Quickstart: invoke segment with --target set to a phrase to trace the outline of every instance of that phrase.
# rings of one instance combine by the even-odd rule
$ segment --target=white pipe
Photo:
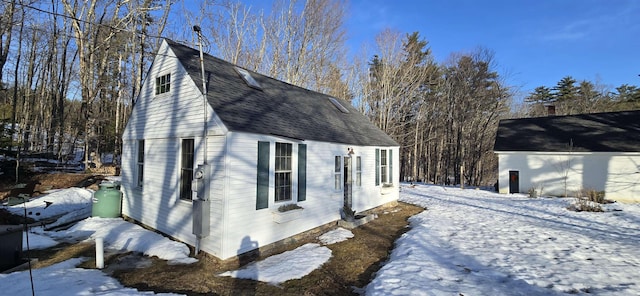
[[[96,249],[96,266],[99,270],[100,269],[104,268],[104,241],[102,237],[98,237],[95,239]]]

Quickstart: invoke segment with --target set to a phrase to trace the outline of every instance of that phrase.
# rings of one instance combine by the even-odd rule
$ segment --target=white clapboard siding
[[[135,104],[123,135],[124,139],[174,138],[179,137],[194,137],[202,135],[204,124],[203,106],[204,100],[202,94],[181,64],[177,63],[177,59],[171,51],[167,51],[165,55],[158,55],[155,60],[143,85],[141,93]],[[224,127],[208,104],[206,108],[208,113],[208,134],[224,134]],[[154,96],[155,78],[166,74],[171,73],[171,87],[170,92]],[[166,44],[162,46],[167,49]]]
[[[163,44],[165,54],[157,56],[142,89],[141,95],[137,100],[123,135],[124,142],[122,164],[124,200],[123,205],[123,214],[187,243],[193,244],[195,238],[192,233],[192,202],[179,200],[179,174],[181,138],[195,138],[196,152],[196,163],[202,163],[201,144],[203,125],[203,99],[200,91],[177,60],[171,51]],[[136,172],[137,140],[145,140],[144,188],[137,188],[135,181],[137,177]],[[155,78],[171,72],[171,88],[169,93],[154,96]],[[224,137],[209,137],[209,159],[224,161],[219,155],[211,156],[224,148]],[[209,134],[223,134],[224,127],[208,105],[208,116]],[[221,193],[212,203],[212,217],[221,217]],[[211,192],[223,191],[223,174],[217,172],[217,182],[213,184]],[[207,244],[212,255],[220,252],[220,242]],[[212,232],[220,237],[221,228],[211,227]]]
[[[325,150],[319,146],[331,147],[331,144],[303,142],[307,145],[307,189],[306,200],[297,203],[304,208],[301,218],[290,222],[278,223],[274,221],[274,214],[280,205],[297,201],[297,146],[300,142],[279,138],[260,135],[237,133],[229,133],[228,140],[230,150],[228,154],[229,160],[229,167],[234,169],[229,174],[228,207],[226,213],[224,253],[223,258],[236,255],[250,250],[250,245],[245,245],[246,240],[255,242],[257,246],[263,246],[330,222],[339,219],[339,208],[341,204],[341,199],[334,199],[326,193],[332,191],[333,179],[326,175],[322,178],[318,172],[333,170],[333,162],[315,161],[321,158],[316,154],[321,150]],[[290,202],[275,202],[273,173],[274,169],[275,142],[293,143],[292,162],[292,173],[294,182],[292,198]],[[257,164],[257,147],[258,141],[267,141],[271,142],[270,153],[270,174],[269,207],[265,209],[256,210]]]
[[[399,175],[398,166],[398,149],[389,147],[358,147],[354,149],[355,153],[354,156],[361,156],[362,166],[362,182],[361,186],[355,185],[355,159],[353,164],[354,168],[353,205],[353,210],[360,212],[385,204],[392,201],[397,200],[399,184],[397,180]],[[376,148],[388,150],[393,150],[393,157],[392,164],[394,182],[392,187],[382,189],[381,185],[376,186],[375,183],[376,174],[375,157]]]
[[[194,167],[203,162],[203,120],[205,109],[207,113],[207,161],[211,167],[210,186],[210,233],[201,242],[200,246],[202,250],[221,259],[225,259],[273,243],[319,226],[339,220],[343,201],[343,190],[334,188],[334,156],[346,156],[349,148],[353,148],[356,156],[362,156],[362,186],[353,188],[353,206],[356,211],[364,211],[398,199],[399,155],[398,147],[365,147],[313,141],[300,141],[281,137],[228,131],[209,104],[203,109],[203,95],[164,41],[146,79],[123,134],[122,170],[123,214],[193,246],[196,238],[192,233],[193,217],[192,201],[179,200],[180,189],[181,139],[194,139],[195,149]],[[291,201],[276,203],[274,198],[275,142],[292,143],[292,170],[293,184]],[[270,142],[270,184],[268,208],[256,210],[258,141]],[[393,186],[387,189],[375,185],[375,148],[393,149]],[[306,189],[306,200],[298,202],[298,144],[305,144],[307,148]],[[289,222],[274,219],[280,205],[295,202],[304,208],[298,218]],[[137,146],[139,140],[145,140],[144,178],[142,187],[137,187]],[[155,78],[171,72],[171,89],[169,93],[154,96]],[[355,159],[352,172],[355,179]]]
[[[171,236],[192,245],[195,243],[195,237],[192,233],[192,202],[179,199],[180,185],[180,139],[174,138],[167,139],[151,139],[145,140],[144,188],[136,188],[134,181],[136,177],[130,177],[128,173],[123,175],[123,184],[125,195],[122,213],[132,218]],[[224,152],[225,146],[225,136],[208,137],[208,146],[209,164],[211,168],[210,190],[211,198],[211,220],[210,235],[202,242],[204,250],[218,257],[221,248],[222,226],[225,174]],[[195,138],[196,147],[200,146],[202,138]],[[135,165],[128,165],[126,171],[133,172]],[[126,144],[126,151],[131,151],[134,145]],[[201,163],[202,157],[196,157],[196,163]],[[123,161],[123,165],[135,162]],[[125,154],[135,156],[135,153],[128,152]],[[202,151],[196,149],[195,154]],[[123,159],[131,157],[125,157],[123,152]]]
[[[605,192],[605,198],[625,202],[640,202],[640,153],[583,152],[566,152],[562,153],[540,152],[503,152],[498,154],[499,160],[499,192],[504,193],[509,193],[509,171],[519,171],[519,191],[525,193],[534,188],[539,195],[563,196],[565,192],[572,197],[574,192],[581,189],[593,189]]]
[[[340,210],[343,205],[343,191],[334,189],[334,156],[345,156],[349,145],[307,141],[293,141],[281,138],[243,133],[228,133],[228,166],[232,169],[227,177],[229,181],[224,236],[224,247],[222,259],[251,250],[247,241],[254,242],[256,247],[273,243],[291,236],[340,219]],[[274,199],[274,185],[273,174],[274,170],[275,142],[293,143],[292,161],[293,189],[292,201],[276,203]],[[354,200],[362,200],[360,210],[367,210],[391,201],[394,196],[397,200],[397,187],[395,187],[396,194],[380,195],[380,188],[375,187],[375,147],[363,147],[360,151],[369,151],[363,158],[363,186],[372,189],[363,189],[358,192],[354,191]],[[270,175],[269,208],[256,210],[257,162],[257,141],[270,141]],[[307,170],[306,201],[297,202],[297,148],[299,143],[307,144]],[[300,218],[290,222],[278,223],[274,220],[274,215],[280,205],[294,202],[304,208]],[[369,167],[367,173],[364,166]]]
[[[210,202],[210,231],[208,235],[202,239],[200,248],[204,251],[220,258],[222,254],[222,244],[224,219],[226,187],[227,180],[226,176],[228,172],[228,166],[226,162],[226,136],[214,136],[208,138],[207,143],[208,163],[210,167],[210,194],[209,198]],[[190,229],[182,235],[194,241],[195,238]]]

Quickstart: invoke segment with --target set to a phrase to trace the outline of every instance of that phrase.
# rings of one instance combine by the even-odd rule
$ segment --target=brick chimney
[[[555,105],[549,105],[545,106],[547,107],[547,115],[550,116],[555,116],[556,112],[555,107]]]

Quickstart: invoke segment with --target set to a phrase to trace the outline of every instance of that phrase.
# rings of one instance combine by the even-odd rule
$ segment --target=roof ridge
[[[211,75],[207,78],[207,101],[214,111],[230,131],[238,131],[261,134],[278,134],[293,139],[313,140],[354,145],[377,146],[400,146],[397,142],[375,125],[353,105],[345,103],[343,107],[352,112],[344,113],[337,109],[328,99],[330,95],[292,84],[264,74],[250,70],[207,53],[204,57],[205,72]],[[199,50],[166,38],[168,49],[173,52],[198,88],[202,79],[200,71]],[[235,67],[247,70],[260,85],[261,89],[252,88],[241,77]]]

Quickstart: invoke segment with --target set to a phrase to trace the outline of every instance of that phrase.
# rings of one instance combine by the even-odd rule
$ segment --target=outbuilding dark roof
[[[339,100],[349,113],[339,110],[329,99],[328,95],[298,87],[254,72],[248,71],[260,85],[261,89],[249,86],[235,69],[235,65],[205,53],[204,58],[205,75],[207,82],[207,98],[210,105],[229,130],[233,131],[282,136],[287,138],[369,146],[400,146],[397,142],[373,124],[351,104],[343,100]],[[202,85],[199,51],[165,38],[169,46],[200,90]]]
[[[506,151],[565,152],[569,151],[584,152],[640,152],[640,110],[628,111],[561,116],[555,116],[531,118],[500,120],[494,147],[495,152]]]

